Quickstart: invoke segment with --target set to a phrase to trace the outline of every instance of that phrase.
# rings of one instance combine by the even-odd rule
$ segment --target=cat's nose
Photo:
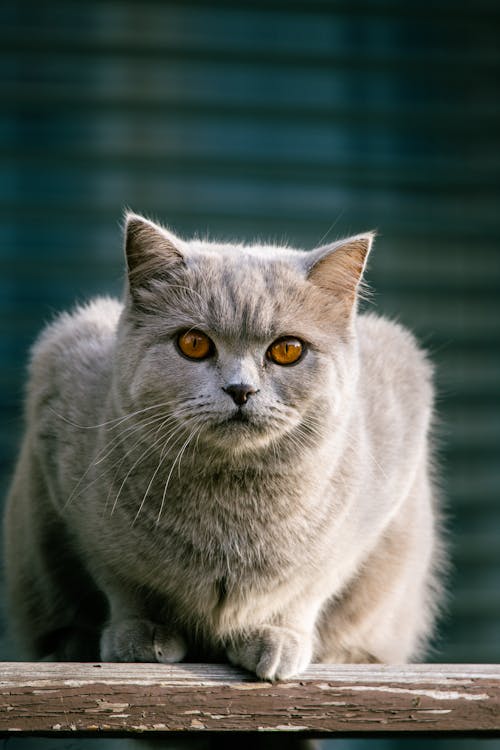
[[[252,385],[240,383],[241,384],[232,384],[222,388],[233,400],[238,406],[241,406],[247,402],[249,396],[255,394],[257,391]]]

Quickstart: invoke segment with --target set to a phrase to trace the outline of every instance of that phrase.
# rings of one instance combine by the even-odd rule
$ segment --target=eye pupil
[[[214,345],[210,338],[203,333],[198,331],[187,331],[178,335],[177,344],[180,351],[187,358],[195,360],[202,360],[212,355],[214,351]]]
[[[303,343],[298,339],[291,337],[279,339],[272,344],[267,351],[267,357],[276,364],[283,365],[289,365],[298,362],[304,351]]]

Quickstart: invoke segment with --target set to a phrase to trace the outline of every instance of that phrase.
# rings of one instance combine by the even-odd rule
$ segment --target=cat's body
[[[435,571],[439,548],[429,472],[428,434],[432,397],[429,366],[407,331],[376,316],[356,314],[355,294],[371,239],[367,235],[309,254],[274,248],[236,248],[196,242],[188,246],[149,222],[132,215],[128,224],[129,287],[124,304],[99,299],[50,325],[35,346],[27,408],[28,429],[10,495],[6,523],[7,568],[13,624],[29,657],[89,658],[174,661],[183,658],[228,658],[266,677],[285,677],[304,668],[311,661],[405,661],[417,655],[429,632],[435,607]],[[290,352],[301,349],[297,361],[282,364],[273,359],[272,345],[285,339]],[[183,331],[195,347],[211,344],[206,354],[181,351]],[[201,331],[193,343],[188,334]]]

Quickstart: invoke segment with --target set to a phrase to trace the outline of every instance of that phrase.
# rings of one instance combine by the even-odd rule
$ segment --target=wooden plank
[[[277,683],[258,682],[248,673],[223,665],[202,665],[23,663],[0,664],[0,735],[7,736],[23,734],[46,735],[133,735],[141,733],[184,732],[230,732],[285,731],[317,735],[428,732],[448,733],[465,732],[500,734],[500,665],[410,665],[404,666],[342,665],[314,665],[299,677]]]

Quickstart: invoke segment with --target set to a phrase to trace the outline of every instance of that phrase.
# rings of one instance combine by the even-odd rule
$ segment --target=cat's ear
[[[125,251],[129,284],[132,290],[145,284],[153,277],[159,274],[163,274],[171,268],[184,262],[184,243],[172,233],[163,227],[141,216],[128,211],[125,216]]]
[[[306,262],[306,274],[309,281],[326,291],[334,294],[347,302],[354,302],[361,282],[369,253],[375,237],[375,232],[361,234],[324,246],[315,249],[307,254]]]

